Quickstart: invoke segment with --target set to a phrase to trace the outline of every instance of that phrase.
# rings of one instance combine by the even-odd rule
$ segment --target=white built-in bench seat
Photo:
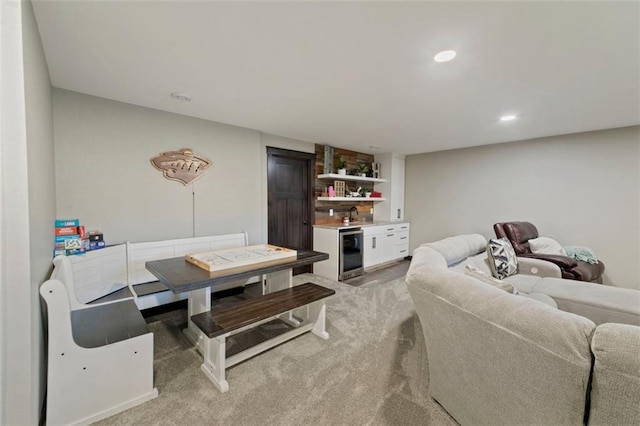
[[[142,310],[186,299],[186,294],[174,294],[152,274],[145,267],[145,262],[150,261],[181,256],[194,253],[229,248],[248,246],[248,237],[245,231],[233,234],[144,242],[129,242],[89,252],[83,255],[67,256],[58,256],[54,261],[55,268],[51,278],[58,278],[67,285],[74,308],[86,304],[96,304],[133,298],[138,308]],[[255,280],[230,283],[225,287],[217,290],[223,290],[244,285]]]
[[[89,424],[157,397],[157,389],[153,387],[153,335],[148,329],[145,321],[132,298],[93,305],[80,304],[76,301],[72,304],[67,285],[58,279],[49,279],[40,288],[40,293],[47,306],[47,399],[46,421],[48,425],[73,424]]]
[[[149,332],[147,324],[133,300],[129,299],[111,303],[91,305],[86,309],[71,311],[71,322],[73,339],[78,346],[85,348],[95,348],[143,335]]]

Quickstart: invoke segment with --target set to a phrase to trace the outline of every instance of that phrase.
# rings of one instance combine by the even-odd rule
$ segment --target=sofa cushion
[[[526,297],[530,299],[538,301],[556,309],[558,308],[557,304],[554,300],[554,299],[544,294],[540,293],[518,293],[519,296]]]
[[[504,238],[498,239],[490,239],[487,245],[487,253],[492,273],[495,278],[502,279],[515,274],[518,272],[518,261],[514,250],[508,239]]]
[[[528,275],[520,273],[508,277],[504,280],[512,285],[516,290],[520,292],[529,293],[533,292],[533,289],[535,286],[542,278],[538,276]]]
[[[557,241],[549,237],[538,237],[528,241],[532,253],[552,254],[559,255],[567,255],[566,251],[563,248]]]
[[[423,244],[423,246],[431,247],[443,256],[446,261],[448,266],[456,265],[470,256],[476,255],[484,250],[486,245],[486,240],[481,234],[467,234],[447,238],[434,242]]]
[[[592,380],[591,401],[589,419],[589,424],[598,425],[640,425],[640,359],[638,355],[640,351],[640,328],[629,325],[608,323],[597,327],[592,340],[592,350],[595,359]]]
[[[485,283],[512,294],[514,293],[514,287],[509,283],[505,281],[495,278],[491,275],[477,268],[471,264],[467,264],[465,270],[465,274],[477,279]]]
[[[555,300],[559,309],[585,317],[597,324],[601,324],[609,322],[640,325],[640,290],[630,289],[556,278],[541,278],[532,286],[531,291],[546,294]]]

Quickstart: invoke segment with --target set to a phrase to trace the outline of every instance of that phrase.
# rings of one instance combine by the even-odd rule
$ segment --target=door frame
[[[315,168],[316,154],[314,153],[303,152],[280,148],[269,146],[266,147],[267,159],[267,228],[267,241],[269,241],[269,177],[270,169],[269,164],[272,156],[279,156],[306,160],[309,165],[308,170],[308,183],[309,181],[308,193],[306,202],[308,207],[306,222],[310,228],[309,231],[309,241],[310,245],[309,249],[313,249],[313,227],[315,220],[315,198],[314,194],[315,180]]]

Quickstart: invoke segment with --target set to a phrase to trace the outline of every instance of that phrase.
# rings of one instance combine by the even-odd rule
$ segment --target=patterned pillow
[[[489,239],[487,246],[487,251],[489,263],[492,273],[495,278],[502,279],[515,274],[518,272],[518,263],[516,255],[512,245],[508,239],[504,238],[498,239]]]

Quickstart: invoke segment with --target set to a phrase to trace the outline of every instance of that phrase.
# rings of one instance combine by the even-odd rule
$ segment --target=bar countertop
[[[348,224],[339,223],[323,224],[319,224],[313,225],[314,228],[335,229],[335,230],[359,228],[375,226],[393,225],[405,223],[410,223],[407,221],[355,221]]]

